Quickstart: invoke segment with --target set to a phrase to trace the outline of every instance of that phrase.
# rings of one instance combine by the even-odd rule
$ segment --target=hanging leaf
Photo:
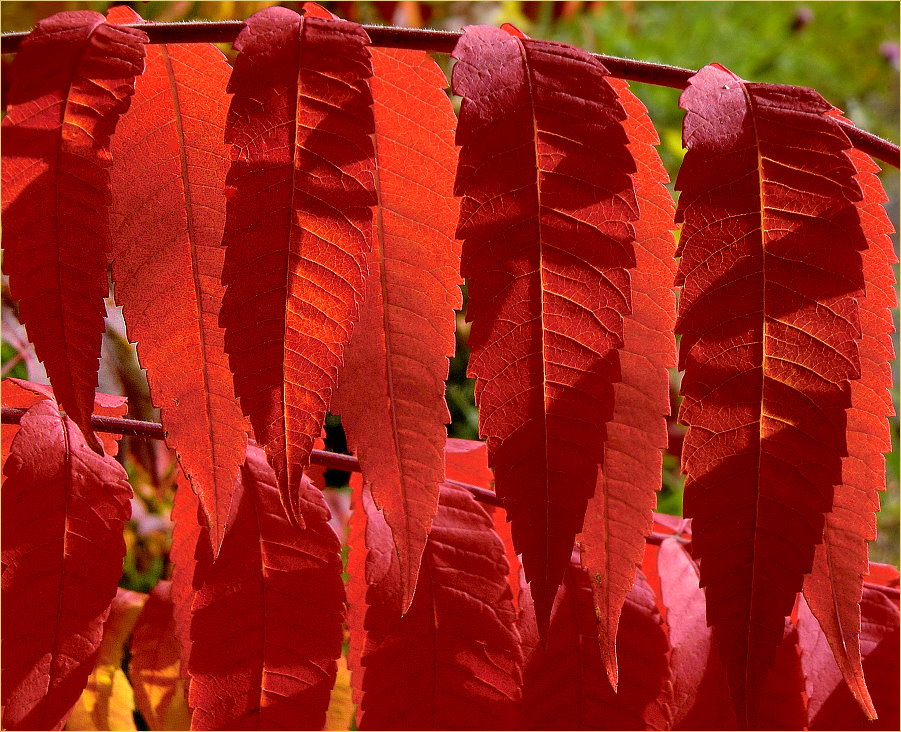
[[[96,663],[85,689],[75,706],[66,726],[71,730],[136,730],[133,714],[135,699],[131,685],[122,668],[125,648],[139,615],[147,599],[147,595],[119,588],[104,626]]]
[[[226,251],[222,282],[227,285],[220,318],[237,394],[276,473],[282,500],[291,518],[301,527],[304,520],[299,507],[300,479],[322,426],[363,294],[367,254],[371,246],[374,154],[371,137],[373,126],[368,78],[371,74],[367,36],[360,26],[339,20],[300,16],[284,7],[270,7],[248,18],[234,46],[239,52],[228,89],[233,95],[226,124],[226,141],[232,144],[232,164],[227,177],[228,202],[224,238]]]
[[[107,258],[111,247],[108,216],[110,199],[110,138],[134,91],[135,76],[143,69],[145,34],[139,30],[108,25],[99,13],[73,10],[41,20],[22,44],[13,62],[7,112],[2,122],[3,140],[2,176],[4,271],[9,275],[11,294],[19,303],[19,317],[44,364],[62,408],[82,430],[91,449],[102,450],[90,426],[105,315],[104,298],[108,295]]]
[[[630,91],[625,80],[610,79],[628,116],[623,123],[637,167],[633,180],[641,218],[634,223],[636,266],[630,270],[633,312],[623,320],[623,347],[619,353],[622,381],[614,385],[614,414],[607,426],[607,439],[594,495],[589,501],[584,527],[578,538],[582,565],[592,579],[595,607],[601,620],[598,631],[607,677],[615,690],[618,684],[616,637],[621,609],[645,552],[645,538],[650,534],[657,493],[662,483],[662,452],[668,442],[666,418],[670,411],[669,370],[677,365],[673,332],[676,306],[672,285],[675,272],[672,199],[664,184],[670,181],[654,146],[660,141],[642,102]]]
[[[185,730],[190,728],[191,716],[187,706],[186,684],[180,672],[181,647],[176,632],[172,598],[172,582],[160,581],[154,586],[134,628],[130,644],[129,675],[133,685],[136,707],[151,730]]]
[[[55,402],[54,393],[49,385],[36,383],[15,378],[3,379],[2,400],[3,406],[26,409],[44,398]],[[127,397],[96,392],[94,396],[93,414],[112,417],[123,417],[127,411]],[[10,451],[12,442],[19,429],[18,425],[3,423],[2,428],[2,454],[4,462]],[[114,433],[100,433],[98,436],[103,447],[105,454],[114,457],[118,451],[118,443],[122,436]]]
[[[899,675],[899,618],[896,593],[894,603],[882,588],[866,583],[862,590],[860,644],[863,670],[866,676],[868,689],[878,717],[876,721],[869,721],[842,678],[842,673],[833,658],[834,654],[818,622],[804,601],[800,603],[798,623],[802,653],[801,658],[806,679],[809,698],[810,730],[895,730],[900,728],[898,687],[901,682]]]
[[[538,643],[533,602],[526,586],[521,596],[523,611],[520,622],[525,646],[532,649],[526,658],[524,673],[522,723],[520,727],[539,730],[657,730],[670,729],[670,711],[668,701],[672,693],[667,657],[668,643],[653,596],[642,574],[637,574],[634,585],[623,606],[618,639],[620,654],[620,683],[617,691],[610,685],[598,641],[599,623],[595,611],[590,577],[574,555],[557,598],[545,644]]]
[[[453,137],[456,119],[445,90],[446,76],[426,52],[373,48],[371,85],[374,104],[377,208],[365,298],[359,322],[348,347],[332,411],[339,413],[375,502],[391,528],[400,561],[402,605],[409,608],[428,533],[438,506],[439,485],[444,479],[444,450],[449,413],[444,397],[449,358],[455,350],[455,309],[462,308],[459,271],[459,243],[453,238],[460,205],[452,195],[456,153]]]
[[[826,114],[832,107],[812,90],[745,82],[716,64],[696,73],[679,103],[686,111],[683,142],[688,149],[676,186],[682,191],[676,219],[684,221],[679,244],[681,297],[677,331],[682,332],[680,366],[684,371],[680,420],[689,426],[681,456],[686,477],[685,514],[693,518],[693,553],[700,561],[702,585],[706,588],[707,616],[722,650],[740,726],[755,725],[755,705],[804,575],[811,570],[815,545],[823,539],[823,515],[831,509],[834,485],[841,483],[851,379],[860,377],[857,339],[860,335],[857,299],[863,288],[860,253],[866,243],[855,204],[862,199],[853,164],[845,152],[851,146],[837,122]]]
[[[876,715],[863,675],[858,637],[860,630],[860,601],[864,576],[868,570],[868,542],[876,539],[876,514],[879,510],[878,491],[885,489],[885,453],[893,449],[886,416],[894,413],[890,392],[892,384],[891,362],[894,352],[890,334],[894,331],[890,309],[897,303],[893,265],[897,261],[889,235],[894,231],[884,206],[888,199],[876,174],[878,167],[867,155],[851,149],[850,155],[858,171],[857,180],[864,195],[859,214],[870,246],[863,253],[863,271],[867,289],[865,297],[859,297],[862,337],[860,341],[861,378],[851,382],[851,407],[848,411],[847,438],[848,456],[842,459],[843,482],[836,486],[832,511],[827,515],[823,543],[816,546],[812,573],[804,579],[804,596],[825,633],[844,677],[855,698],[868,718],[875,719]]]
[[[331,692],[329,704],[326,714],[326,720],[322,729],[339,731],[350,730],[354,716],[354,705],[352,699],[350,673],[344,656],[338,658],[337,676],[334,687]]]
[[[43,400],[33,405],[23,416],[4,469],[2,496],[2,621],[4,637],[17,642],[4,644],[2,685],[3,721],[4,729],[61,729],[87,682],[101,641],[104,625],[120,577],[125,548],[122,531],[130,513],[131,490],[124,470],[114,459],[93,453],[72,420],[61,416],[54,402]]]
[[[349,581],[351,650],[349,658],[355,697],[358,701],[357,723],[358,729],[516,729],[521,657],[502,546],[493,531],[490,519],[465,489],[443,484],[437,513],[423,557],[416,593],[407,614],[401,616],[399,566],[387,524],[358,478],[354,477],[354,510],[351,521],[351,541],[365,535],[365,544],[352,544]]]
[[[261,449],[248,446],[239,495],[218,559],[205,571],[204,582],[194,600],[191,622],[190,697],[193,729],[322,729],[337,671],[336,660],[341,654],[345,596],[341,579],[340,543],[328,523],[330,516],[321,493],[305,479],[301,483],[306,529],[300,531],[289,521],[280,502],[276,479]]]
[[[117,304],[122,305],[130,339],[136,343],[141,366],[146,369],[153,405],[159,408],[167,443],[175,452],[206,513],[214,552],[219,550],[237,477],[244,458],[245,421],[234,393],[218,319],[222,298],[221,272],[224,253],[221,244],[225,215],[224,185],[230,151],[222,140],[227,108],[226,86],[231,69],[223,54],[212,44],[154,44],[147,47],[146,71],[137,81],[131,107],[121,120],[111,143],[113,208],[113,276]],[[125,5],[109,10],[111,23],[142,23],[141,17]],[[147,161],[153,161],[153,175],[148,175]]]
[[[621,123],[627,116],[599,61],[586,52],[559,44],[514,37],[500,29],[468,26],[454,50],[453,88],[463,99],[456,142],[462,144],[455,191],[462,199],[458,236],[464,238],[462,268],[469,290],[467,317],[471,321],[469,373],[475,377],[480,434],[486,437],[498,495],[503,499],[535,602],[539,630],[546,629],[554,597],[595,487],[607,422],[613,415],[613,383],[620,379],[617,349],[623,345],[623,318],[632,308],[627,268],[635,266],[633,222],[638,214],[630,175],[636,170]]]

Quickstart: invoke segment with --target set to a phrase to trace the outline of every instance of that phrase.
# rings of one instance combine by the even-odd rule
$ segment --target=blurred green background
[[[334,13],[357,22],[456,29],[468,24],[511,22],[533,37],[562,41],[601,53],[694,68],[719,61],[745,79],[813,87],[861,127],[897,142],[899,138],[899,2],[402,2],[322,2]],[[168,516],[176,470],[170,453],[161,444],[133,440],[121,451],[139,497],[126,571],[130,588],[146,591],[166,570]],[[118,314],[113,311],[104,345],[101,390],[128,394],[131,417],[155,419],[144,380]],[[302,2],[176,2],[128,2],[148,20],[241,19],[269,5],[280,4],[299,10]],[[647,107],[661,137],[660,153],[673,179],[683,154],[677,90],[635,83],[632,87]],[[458,318],[458,353],[452,362],[447,395],[453,418],[450,435],[477,439],[477,417],[472,396],[472,382],[465,377],[468,327],[461,312]],[[899,484],[898,419],[892,421],[895,450],[888,458],[888,489],[883,497],[879,539],[873,545],[871,559],[898,564]],[[4,280],[3,293],[3,375],[40,380],[41,370],[27,344]],[[5,0],[0,7],[3,31],[28,30],[41,18],[63,10],[90,8],[103,12],[112,2],[20,2]],[[677,457],[681,427],[671,424],[671,453],[666,455],[659,510],[674,514],[681,513],[682,482]],[[898,228],[899,173],[890,167],[881,175],[890,198],[889,213]],[[344,448],[338,418],[329,418],[329,448]],[[673,403],[677,405],[678,373],[672,374]],[[894,397],[897,411],[899,394],[896,361]],[[330,483],[342,483],[344,475],[330,474]],[[450,59],[441,55],[439,59],[447,70]]]

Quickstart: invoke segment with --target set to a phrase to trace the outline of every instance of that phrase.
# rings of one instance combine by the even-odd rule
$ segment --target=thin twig
[[[150,43],[196,43],[205,42],[222,43],[233,42],[244,26],[244,21],[234,21],[163,23],[143,23],[129,25],[147,32]],[[450,53],[461,36],[461,32],[387,26],[363,25],[371,40],[373,46],[421,50]],[[600,54],[592,54],[603,63],[614,77],[683,90],[695,71],[691,69]],[[838,120],[855,148],[896,168],[901,167],[901,152],[898,145],[854,126],[850,122]],[[0,52],[15,53],[28,32],[13,32],[0,35]]]

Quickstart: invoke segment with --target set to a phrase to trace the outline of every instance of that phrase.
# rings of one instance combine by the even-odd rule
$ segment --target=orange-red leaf
[[[14,378],[3,379],[2,400],[3,406],[26,409],[42,399],[56,400],[54,394],[50,386]],[[127,397],[96,392],[94,396],[93,414],[121,418],[127,411]],[[2,428],[2,453],[4,462],[9,453],[12,441],[19,430],[18,425],[3,423]],[[118,451],[118,443],[122,436],[114,433],[100,433],[98,436],[106,455],[115,456]]]
[[[225,327],[225,343],[243,411],[250,416],[257,442],[264,447],[277,476],[282,499],[292,520],[304,524],[299,505],[300,479],[322,425],[363,294],[367,252],[371,247],[374,161],[368,38],[360,26],[342,20],[300,16],[284,7],[270,7],[248,18],[234,46],[240,51],[228,89],[233,95],[226,123],[226,141],[232,144],[232,163],[227,178],[228,203],[224,239],[227,248],[222,280],[227,286],[219,322]]]
[[[143,68],[145,34],[139,30],[108,25],[100,14],[90,11],[71,11],[42,20],[22,44],[13,62],[8,112],[2,123],[3,170],[2,175],[4,270],[10,277],[11,294],[19,301],[19,317],[46,368],[61,406],[82,430],[91,448],[101,450],[90,424],[105,315],[104,298],[108,294],[107,259],[110,248],[109,214],[110,192],[110,137],[134,90],[135,77]]]
[[[60,729],[85,686],[101,641],[104,623],[120,577],[125,550],[123,527],[130,514],[131,492],[124,469],[111,457],[101,457],[92,451],[72,420],[60,414],[55,403],[45,399],[33,405],[23,417],[4,468],[5,479],[2,489],[2,619],[4,639],[2,687],[3,725],[5,729]]]
[[[620,667],[619,686],[616,692],[610,684],[598,640],[599,620],[595,612],[591,579],[575,557],[567,569],[562,587],[557,597],[545,645],[540,645],[536,636],[534,609],[528,589],[523,587],[521,624],[524,646],[533,648],[526,659],[524,674],[522,722],[519,729],[552,730],[622,730],[669,729],[671,712],[668,703],[672,693],[668,664],[668,642],[653,594],[642,574],[638,573],[623,606],[618,632]]]
[[[745,82],[716,64],[696,74],[679,102],[686,112],[683,143],[689,148],[676,185],[682,192],[676,217],[684,222],[679,245],[681,297],[677,330],[682,333],[680,363],[684,371],[680,419],[688,425],[682,456],[686,478],[685,513],[693,518],[693,544],[707,598],[707,616],[722,649],[740,724],[754,723],[754,706],[805,573],[811,570],[815,545],[823,539],[824,514],[832,508],[833,486],[841,482],[851,380],[860,376],[857,340],[860,335],[857,299],[863,287],[860,251],[867,246],[855,204],[862,198],[845,133],[827,113],[832,107],[812,90]]]
[[[622,381],[614,385],[614,414],[607,426],[607,438],[594,496],[590,499],[582,532],[578,537],[582,565],[592,579],[595,607],[601,620],[598,630],[601,650],[610,683],[617,688],[616,636],[621,608],[645,551],[645,538],[651,531],[657,492],[662,484],[662,452],[668,441],[666,417],[670,413],[669,369],[676,366],[674,330],[676,302],[672,286],[675,271],[672,198],[664,185],[669,179],[654,146],[660,142],[645,108],[623,80],[610,79],[628,116],[624,125],[637,167],[633,180],[641,218],[634,223],[636,265],[631,271],[632,312],[623,319],[623,346],[619,354]]]
[[[449,357],[454,354],[456,317],[454,311],[462,306],[459,271],[460,247],[453,235],[460,207],[452,192],[456,157],[453,134],[456,118],[445,91],[446,77],[427,52],[373,48],[371,89],[374,103],[377,208],[365,297],[359,321],[346,352],[332,411],[341,414],[350,446],[355,450],[373,498],[391,528],[400,563],[403,607],[408,608],[416,583],[421,557],[438,503],[439,485],[444,479],[445,424],[451,420],[444,397]]]
[[[437,513],[423,557],[416,592],[406,616],[400,613],[400,573],[390,531],[361,481],[356,477],[351,528],[352,546],[349,565],[350,631],[351,649],[349,657],[359,729],[515,729],[520,688],[521,655],[502,544],[492,530],[491,520],[465,489],[443,484]]]
[[[867,685],[879,719],[869,722],[842,678],[842,674],[834,659],[834,653],[816,619],[802,600],[799,610],[799,629],[803,668],[806,676],[811,730],[897,730],[901,725],[899,710],[899,619],[896,590],[893,601],[886,593],[891,591],[877,586],[865,584],[862,591],[860,642],[863,670],[866,675]]]
[[[859,214],[870,246],[862,254],[866,295],[859,298],[862,337],[860,343],[861,378],[851,382],[851,408],[848,412],[848,456],[842,459],[842,483],[836,486],[832,512],[827,514],[823,543],[817,545],[812,573],[804,579],[804,594],[811,610],[823,629],[846,681],[865,714],[874,719],[876,714],[866,688],[858,642],[860,627],[859,603],[868,566],[868,542],[876,538],[876,514],[879,510],[878,490],[885,490],[885,460],[882,454],[892,449],[887,416],[894,413],[890,393],[892,382],[890,363],[894,356],[890,334],[894,331],[890,309],[897,303],[893,265],[896,260],[889,235],[893,229],[884,207],[887,197],[876,174],[878,167],[867,155],[851,149],[850,153],[858,172],[857,178],[864,195]]]
[[[231,69],[223,54],[212,44],[149,44],[145,72],[138,80],[130,109],[121,119],[111,143],[112,167],[113,278],[116,302],[122,306],[130,340],[137,342],[138,357],[146,372],[154,406],[159,407],[168,445],[174,450],[206,513],[215,553],[220,546],[237,477],[244,459],[245,421],[234,392],[218,320],[223,288],[220,282],[224,252],[221,246],[226,204],[224,188],[230,150],[222,140],[227,108],[226,86]],[[140,16],[125,5],[110,9],[109,21],[119,23],[141,22]],[[154,161],[150,175],[148,161]]]
[[[206,570],[203,583],[194,600],[191,622],[190,682],[189,703],[193,711],[192,729],[322,729],[337,669],[336,660],[341,654],[345,599],[341,576],[340,542],[328,522],[330,517],[322,493],[303,478],[300,487],[307,528],[300,530],[290,522],[281,503],[275,477],[261,449],[249,446],[231,520],[218,559]]]
[[[622,346],[623,318],[631,309],[628,268],[635,265],[632,222],[638,215],[630,174],[636,170],[621,122],[627,116],[599,61],[586,52],[555,43],[525,39],[491,27],[468,27],[454,50],[453,90],[463,97],[456,142],[462,144],[455,191],[463,198],[458,235],[464,239],[462,273],[468,279],[471,356],[468,369],[475,378],[480,433],[487,438],[490,464],[494,467],[497,493],[504,501],[535,601],[539,628],[546,628],[553,601],[595,487],[607,422],[613,414],[613,383],[619,379],[618,348]]]
[[[181,648],[176,632],[171,581],[160,581],[151,591],[143,610],[134,627],[130,643],[129,674],[133,688],[136,707],[151,730],[184,730],[190,727],[190,713],[187,706],[186,685],[180,670]]]

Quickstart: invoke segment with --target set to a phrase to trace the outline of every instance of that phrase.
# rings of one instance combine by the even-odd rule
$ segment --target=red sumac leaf
[[[847,138],[829,112],[831,106],[811,89],[750,83],[713,64],[694,75],[680,102],[686,113],[683,136],[688,151],[676,182],[681,194],[677,219],[684,221],[679,244],[681,294],[677,330],[682,333],[680,363],[684,371],[680,420],[689,426],[681,458],[686,477],[685,514],[693,519],[693,555],[698,558],[707,598],[707,616],[723,652],[739,723],[754,725],[754,707],[805,573],[811,570],[815,545],[823,539],[824,514],[832,508],[833,486],[842,482],[842,455],[846,454],[846,414],[850,401],[849,380],[860,376],[857,339],[860,335],[857,299],[863,287],[860,251],[867,245],[855,205],[861,198]]]
[[[449,357],[455,352],[455,309],[462,307],[459,272],[460,246],[453,236],[460,207],[452,193],[456,158],[453,133],[457,121],[445,90],[447,78],[427,52],[373,48],[371,89],[374,103],[377,208],[365,297],[358,324],[348,347],[331,411],[341,414],[349,443],[359,457],[362,473],[393,534],[400,563],[403,607],[409,607],[428,533],[438,505],[439,484],[444,480],[445,424],[451,420],[444,397]]]
[[[2,175],[4,270],[9,276],[12,296],[19,301],[19,317],[46,368],[61,406],[85,434],[87,442],[94,450],[101,450],[90,424],[105,315],[104,298],[108,295],[107,260],[110,249],[109,213],[110,193],[110,137],[133,92],[135,79],[143,67],[145,34],[139,30],[108,25],[101,14],[90,11],[71,11],[43,19],[23,42],[13,62],[8,112],[2,123],[3,166]]]
[[[249,445],[233,512],[218,559],[207,568],[192,607],[189,703],[193,711],[192,729],[322,729],[337,669],[336,660],[341,654],[345,596],[341,576],[340,542],[328,522],[330,517],[322,494],[304,477],[300,486],[307,526],[302,531],[289,521],[279,497],[275,476],[261,449]]]
[[[410,609],[401,617],[399,566],[389,528],[359,479],[355,475],[351,538],[349,581],[351,650],[349,656],[359,729],[417,730],[422,729],[516,729],[521,679],[521,653],[502,545],[493,531],[490,518],[465,489],[445,484],[441,489],[439,508],[424,552],[417,586]]]
[[[222,53],[212,44],[149,44],[145,72],[137,81],[130,109],[122,118],[110,145],[114,160],[111,172],[113,198],[113,274],[116,302],[123,307],[129,338],[136,343],[141,366],[146,369],[153,404],[159,408],[168,446],[173,448],[207,515],[214,552],[219,550],[238,473],[244,459],[245,421],[235,395],[218,321],[222,298],[221,274],[224,251],[220,246],[225,216],[224,188],[229,152],[222,139],[227,109],[226,87],[231,68]],[[142,22],[139,15],[124,5],[110,9],[109,20],[118,23]],[[152,175],[146,167],[153,160]]]
[[[582,565],[592,579],[595,607],[600,617],[599,640],[610,684],[617,686],[616,636],[621,608],[645,551],[645,538],[651,532],[657,492],[662,484],[662,452],[668,441],[666,417],[670,412],[669,369],[676,366],[676,351],[673,333],[676,306],[673,288],[675,243],[672,199],[664,184],[670,180],[654,147],[660,141],[645,108],[623,80],[610,79],[628,116],[623,123],[638,170],[633,177],[640,218],[634,222],[636,266],[631,270],[632,312],[623,319],[623,346],[619,353],[622,380],[614,385],[614,413],[607,427],[607,435],[595,492],[588,504],[584,526],[578,537]]]
[[[239,50],[228,89],[233,94],[226,124],[226,141],[232,144],[232,163],[227,178],[228,203],[224,237],[226,251],[223,278],[226,288],[220,318],[238,397],[277,476],[282,499],[291,518],[303,526],[300,480],[315,439],[320,432],[363,295],[367,253],[371,247],[374,161],[368,38],[360,26],[340,20],[301,16],[283,7],[270,7],[248,18],[234,46]]]
[[[123,527],[130,514],[131,491],[125,471],[112,457],[101,457],[92,451],[72,420],[61,415],[54,401],[41,400],[24,414],[4,468],[5,480],[2,487],[2,620],[4,637],[2,686],[3,726],[7,729],[61,729],[88,680],[102,636],[104,623],[120,577],[125,549]]]
[[[842,460],[842,483],[836,486],[832,510],[826,517],[823,544],[817,544],[812,573],[805,577],[803,589],[809,608],[823,628],[845,680],[865,714],[872,719],[876,716],[863,675],[858,637],[860,626],[859,604],[865,575],[868,571],[868,542],[876,538],[876,514],[879,510],[878,491],[885,489],[885,453],[892,449],[887,416],[894,413],[890,392],[892,381],[890,362],[894,356],[890,334],[894,331],[890,309],[897,303],[893,265],[897,260],[889,236],[893,229],[883,204],[888,200],[876,174],[878,167],[867,155],[851,149],[850,154],[858,171],[857,178],[864,196],[859,208],[861,220],[870,246],[862,253],[866,295],[858,297],[862,336],[860,342],[861,378],[851,382],[851,407],[848,411],[847,457]]]
[[[897,730],[901,725],[899,717],[899,616],[897,604],[878,587],[864,584],[860,608],[861,622],[859,638],[863,671],[866,677],[867,685],[878,719],[874,721],[868,720],[843,679],[827,639],[806,603],[801,601],[798,624],[802,653],[801,660],[806,679],[809,698],[809,729],[814,730]]]
[[[520,623],[524,646],[531,649],[525,661],[521,729],[550,730],[670,730],[672,688],[668,666],[668,642],[653,595],[642,573],[637,573],[631,590],[624,603],[618,630],[620,669],[618,690],[611,686],[598,640],[599,620],[595,611],[590,577],[575,555],[564,576],[564,581],[555,603],[550,626],[543,647],[538,641],[531,593],[524,586],[521,596],[522,612]]]
[[[613,383],[620,378],[617,349],[622,346],[623,318],[631,309],[628,268],[635,265],[632,222],[638,214],[630,175],[636,170],[621,123],[627,116],[599,61],[586,52],[560,44],[515,37],[497,28],[467,26],[454,51],[453,90],[463,97],[456,142],[462,145],[455,191],[462,199],[458,236],[464,238],[462,268],[470,290],[467,317],[471,321],[469,373],[475,377],[480,433],[486,437],[498,495],[503,499],[534,596],[539,628],[546,628],[554,598],[595,487],[607,422],[613,414]]]

